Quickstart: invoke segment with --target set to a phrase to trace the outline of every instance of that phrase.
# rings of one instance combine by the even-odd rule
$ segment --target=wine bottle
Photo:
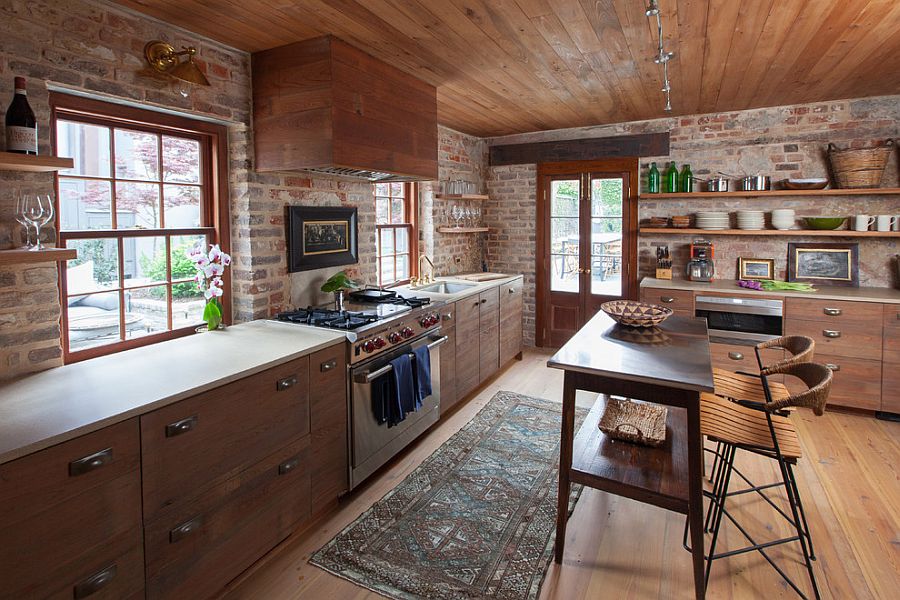
[[[648,175],[648,193],[652,193],[655,194],[660,192],[660,173],[656,164],[656,162],[652,162]]]
[[[665,172],[665,187],[664,191],[667,193],[675,193],[679,191],[679,174],[675,163],[673,160]]]
[[[689,193],[693,192],[693,176],[690,164],[684,164],[680,177],[681,187],[680,191],[684,193]]]
[[[38,155],[37,134],[37,124],[34,113],[27,101],[26,82],[24,77],[14,77],[14,83],[15,91],[13,99],[6,113],[5,121],[6,129],[6,151],[11,152]]]

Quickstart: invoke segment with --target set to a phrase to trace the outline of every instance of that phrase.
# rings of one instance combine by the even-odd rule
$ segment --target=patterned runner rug
[[[390,598],[435,600],[484,598],[517,600],[536,598],[551,558],[555,534],[557,482],[561,404],[502,390],[464,427],[439,448],[397,486],[312,556],[310,562],[336,575]],[[582,489],[574,485],[569,510],[573,509]],[[577,408],[576,419],[582,421],[588,411]]]

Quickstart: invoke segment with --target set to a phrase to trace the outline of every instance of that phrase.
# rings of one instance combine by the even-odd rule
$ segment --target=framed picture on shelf
[[[775,262],[774,259],[751,258],[747,258],[739,257],[739,279],[754,280],[770,280],[774,279]]]
[[[288,241],[288,272],[295,272],[358,263],[357,239],[358,229],[357,209],[342,207],[288,206],[287,211]]]
[[[815,284],[852,286],[858,287],[859,283],[858,272],[858,243],[800,243],[790,242],[788,246],[788,269],[787,280],[793,282],[807,282]]]

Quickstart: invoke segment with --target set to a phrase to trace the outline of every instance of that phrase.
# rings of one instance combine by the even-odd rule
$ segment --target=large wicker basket
[[[632,327],[653,327],[658,325],[674,313],[670,308],[629,300],[615,300],[602,303],[600,309],[620,324]]]
[[[874,188],[879,187],[888,159],[894,147],[894,140],[887,140],[883,145],[866,148],[859,148],[839,149],[832,143],[828,144],[827,150],[836,185],[840,188]]]

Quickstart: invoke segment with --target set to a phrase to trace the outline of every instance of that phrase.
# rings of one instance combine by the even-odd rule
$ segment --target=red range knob
[[[379,349],[384,347],[387,343],[384,339],[380,337],[377,337],[373,340],[375,348]]]
[[[393,344],[395,344],[401,341],[402,337],[399,333],[395,332],[391,332],[388,337],[388,341]]]
[[[364,352],[369,353],[373,352],[375,349],[375,345],[372,340],[365,340],[360,346]]]
[[[433,325],[438,324],[440,321],[440,317],[436,314],[432,314],[430,320],[430,324]]]
[[[409,327],[405,327],[400,332],[403,338],[408,338],[413,337],[414,333],[413,329]]]

